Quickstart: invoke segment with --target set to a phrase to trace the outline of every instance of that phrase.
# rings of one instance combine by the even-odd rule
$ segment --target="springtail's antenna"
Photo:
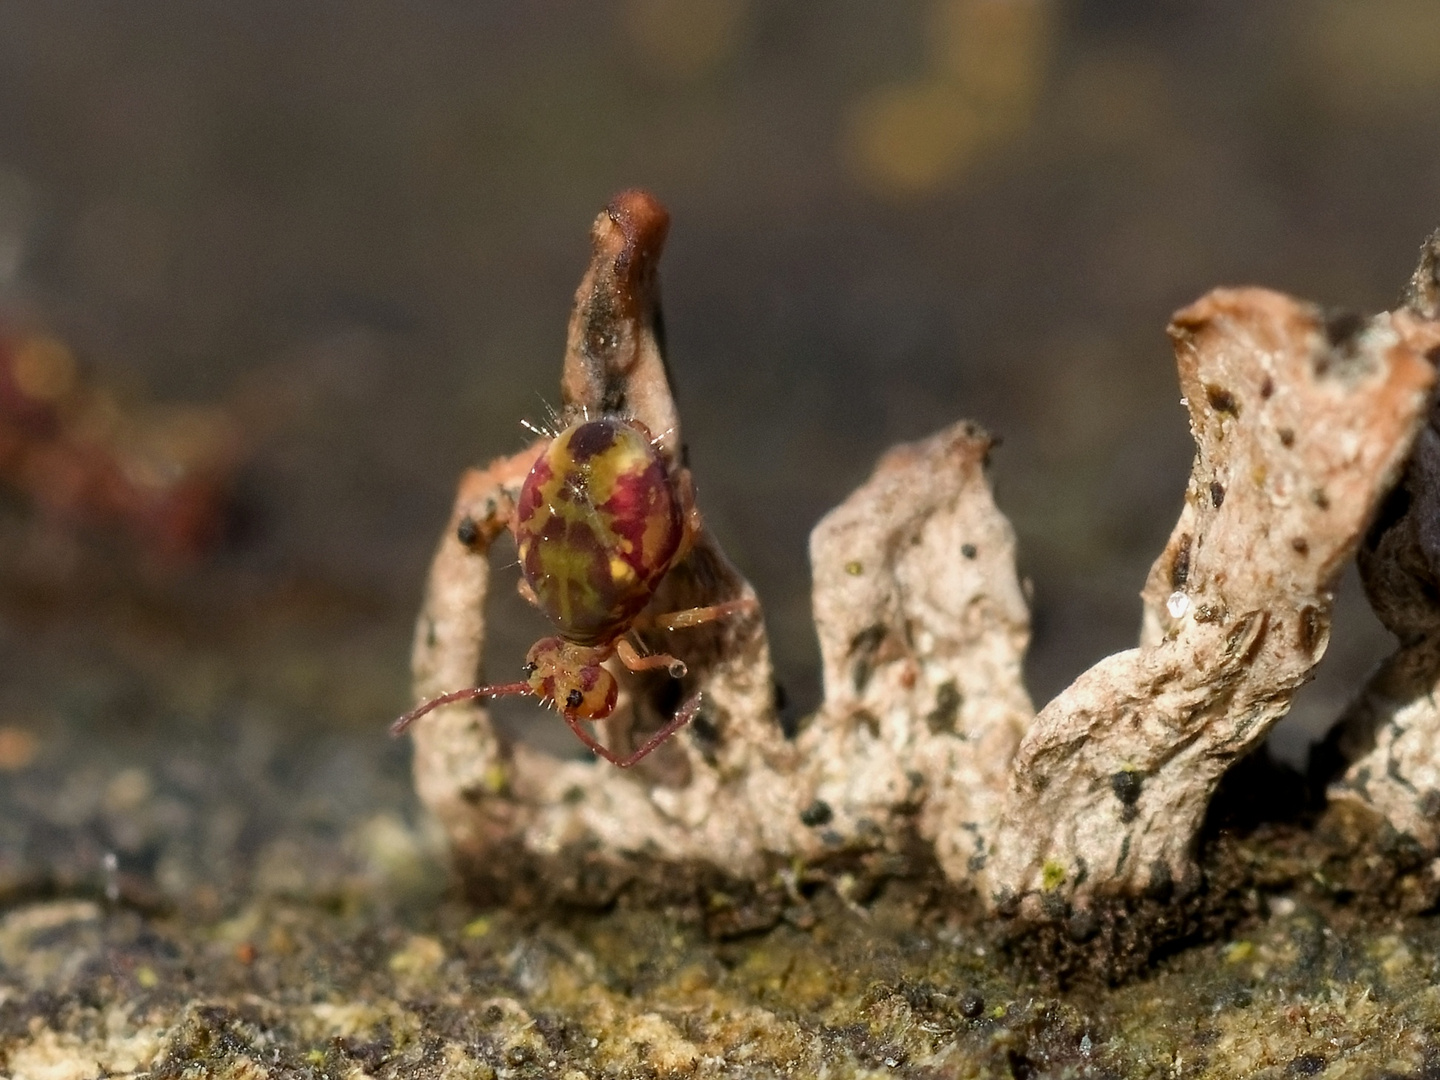
[[[435,709],[454,702],[484,698],[526,694],[533,695],[534,691],[527,681],[514,683],[468,688],[448,693],[425,702],[396,720],[389,729],[391,736],[397,737],[401,735],[418,719]]]
[[[550,438],[554,437],[553,433],[534,424],[527,419],[522,419],[520,423],[522,427],[539,437]]]

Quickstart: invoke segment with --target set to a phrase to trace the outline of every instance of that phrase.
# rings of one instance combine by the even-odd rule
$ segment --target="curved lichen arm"
[[[1329,744],[1347,768],[1328,791],[1332,803],[1358,808],[1378,816],[1400,835],[1410,837],[1428,854],[1440,853],[1440,404],[1436,404],[1417,439],[1401,483],[1392,491],[1358,555],[1361,577],[1375,614],[1401,640],[1398,650],[1380,666],[1337,725]],[[1426,240],[1418,268],[1403,298],[1403,310],[1419,320],[1440,318],[1440,236],[1439,232]]]
[[[790,851],[797,822],[793,751],[776,723],[768,643],[757,603],[751,613],[676,632],[644,631],[645,645],[681,658],[689,669],[680,687],[663,672],[639,677],[614,667],[624,689],[619,709],[595,731],[605,745],[624,752],[670,717],[680,700],[701,692],[701,711],[693,723],[630,771],[586,761],[563,761],[524,746],[499,745],[482,705],[450,705],[415,723],[415,768],[420,794],[445,825],[460,866],[472,880],[503,879],[530,872],[496,852],[513,849],[554,856],[577,848],[615,860],[635,851],[669,859],[707,861],[741,874],[756,872],[765,853]],[[676,468],[682,455],[679,419],[668,380],[661,339],[657,268],[670,221],[664,207],[644,191],[626,191],[614,198],[593,224],[591,261],[576,294],[561,377],[564,421],[610,414],[640,421]],[[478,675],[485,634],[484,603],[488,580],[487,548],[502,527],[536,448],[466,476],[430,572],[413,655],[416,700],[473,683]],[[662,613],[755,595],[702,526],[684,559],[670,570],[647,611]],[[458,540],[466,518],[485,526]]]
[[[561,382],[562,399],[568,414],[584,409],[591,415],[618,414],[634,417],[646,425],[672,460],[678,457],[681,444],[679,418],[669,384],[661,332],[658,265],[671,222],[666,208],[645,191],[629,190],[615,196],[591,227],[592,259],[578,289],[570,319]]]
[[[488,548],[504,528],[505,516],[539,448],[534,447],[465,474],[430,568],[421,612],[417,620],[411,656],[414,701],[422,702],[481,680],[485,633],[484,607],[490,580]],[[414,770],[418,794],[444,826],[457,850],[487,851],[507,840],[517,824],[503,793],[509,788],[508,763],[483,702],[471,702],[440,707],[412,728],[416,749]]]
[[[1192,849],[1210,796],[1225,769],[1262,740],[1321,657],[1328,639],[1334,582],[1382,497],[1394,482],[1424,416],[1435,372],[1426,355],[1440,342],[1438,327],[1402,311],[1360,323],[1328,324],[1319,310],[1270,291],[1217,290],[1177,315],[1170,329],[1198,451],[1181,518],[1146,584],[1143,645],[1098,663],[1040,712],[1015,757],[994,853],[981,876],[988,895],[1001,903],[1029,896],[1037,913],[1058,898],[1186,887],[1196,880]]]

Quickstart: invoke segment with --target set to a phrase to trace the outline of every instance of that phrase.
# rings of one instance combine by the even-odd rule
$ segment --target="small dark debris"
[[[1259,390],[1262,399],[1268,400],[1273,395],[1275,387],[1273,379],[1270,375],[1265,375],[1262,381]]]
[[[1225,494],[1225,489],[1223,485],[1217,481],[1212,481],[1209,486],[1209,491],[1213,507],[1217,509],[1223,505]]]
[[[1325,330],[1329,343],[1336,348],[1348,346],[1365,325],[1366,319],[1360,314],[1354,311],[1338,310],[1326,313],[1325,320]]]
[[[456,531],[456,535],[459,542],[466,547],[472,547],[479,540],[479,528],[477,522],[467,514],[459,522]]]
[[[966,543],[961,546],[961,553],[967,559],[975,559],[978,554],[978,550],[975,544],[970,543]]]
[[[1318,609],[1312,605],[1306,605],[1300,612],[1297,631],[1297,640],[1300,647],[1306,654],[1313,654],[1317,646],[1321,634],[1320,625],[1320,617]]]
[[[812,828],[825,825],[833,821],[833,810],[828,803],[821,799],[817,799],[801,811],[799,816],[802,824]]]
[[[1092,910],[1087,908],[1074,911],[1066,921],[1066,930],[1071,940],[1079,945],[1094,938],[1100,929],[1098,917]]]
[[[1302,556],[1308,555],[1309,551],[1309,547],[1308,540],[1303,537],[1294,537],[1290,542],[1293,550],[1298,554]]]
[[[955,733],[959,711],[963,703],[963,696],[954,680],[947,680],[937,688],[935,707],[926,715],[927,727],[934,734]]]
[[[1205,388],[1208,402],[1214,411],[1236,417],[1240,416],[1240,406],[1235,396],[1231,391],[1214,384],[1207,384]]]
[[[1168,863],[1161,859],[1157,859],[1150,865],[1149,878],[1145,890],[1145,897],[1158,902],[1167,902],[1173,893],[1174,885],[1172,874]]]
[[[1187,582],[1190,567],[1192,538],[1190,534],[1182,534],[1179,540],[1175,556],[1171,566],[1170,577],[1172,588],[1176,590],[1182,589]]]
[[[1295,440],[1295,432],[1289,427],[1279,428],[1277,433],[1280,441],[1283,446],[1287,448],[1293,447]]]
[[[1113,773],[1110,777],[1111,788],[1117,799],[1126,807],[1133,807],[1139,799],[1143,786],[1144,774],[1138,770],[1130,769],[1123,769]]]
[[[1298,1056],[1289,1063],[1286,1069],[1287,1075],[1300,1076],[1314,1076],[1324,1071],[1327,1066],[1327,1061],[1322,1055],[1314,1053],[1307,1053]]]
[[[963,994],[959,1000],[959,1010],[961,1015],[967,1019],[976,1020],[983,1014],[985,1007],[985,998],[977,992],[971,990]]]
[[[708,701],[703,698],[700,707],[688,726],[691,740],[708,760],[712,760],[719,748],[721,740],[720,730],[713,713],[708,707]]]
[[[851,642],[850,652],[853,658],[852,674],[855,692],[863,692],[873,672],[875,661],[875,655],[888,635],[888,629],[882,624],[873,624],[855,635]]]
[[[1014,1080],[1030,1080],[1038,1075],[1037,1066],[1031,1059],[1024,1054],[1010,1049],[1007,1053],[1007,1059],[1010,1072]]]

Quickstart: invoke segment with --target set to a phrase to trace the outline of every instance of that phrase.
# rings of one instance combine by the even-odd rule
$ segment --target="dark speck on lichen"
[[[1208,403],[1214,411],[1236,417],[1240,416],[1240,406],[1234,394],[1227,389],[1214,384],[1206,384],[1205,389]]]
[[[936,692],[936,700],[933,708],[926,716],[927,725],[932,733],[955,733],[960,708],[963,703],[963,696],[954,680],[948,680],[939,686]]]
[[[823,800],[817,799],[800,812],[800,821],[808,827],[814,828],[828,824],[833,818],[833,812],[829,804]]]
[[[1178,541],[1170,572],[1171,588],[1178,590],[1184,588],[1188,580],[1193,539],[1189,534],[1182,534]]]

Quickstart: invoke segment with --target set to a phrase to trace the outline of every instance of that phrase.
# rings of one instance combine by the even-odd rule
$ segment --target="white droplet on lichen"
[[[1172,618],[1177,620],[1183,617],[1188,610],[1190,605],[1189,597],[1182,591],[1175,591],[1168,598],[1166,602],[1166,608]]]

